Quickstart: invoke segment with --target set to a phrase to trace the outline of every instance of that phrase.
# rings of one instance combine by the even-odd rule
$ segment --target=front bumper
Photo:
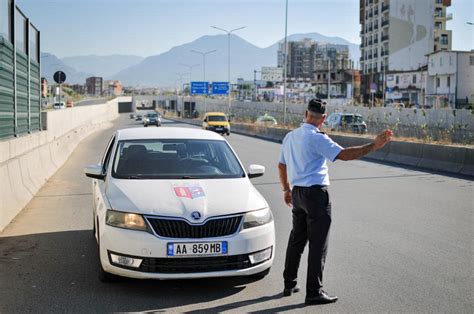
[[[103,225],[101,229],[100,242],[100,258],[104,271],[121,276],[142,279],[176,279],[222,277],[235,276],[245,276],[259,273],[272,266],[275,248],[274,225],[273,221],[265,225],[243,230],[232,236],[216,238],[186,239],[181,239],[162,238],[146,232],[129,230]],[[228,254],[210,257],[167,257],[167,244],[171,242],[178,243],[183,242],[212,242],[215,241],[228,241]],[[139,268],[126,267],[112,263],[111,254],[115,254],[143,259]],[[248,256],[269,248],[272,252],[270,259],[258,263],[252,264]]]
[[[230,128],[228,127],[218,127],[210,126],[205,129],[211,131],[221,134],[225,134],[230,133]]]

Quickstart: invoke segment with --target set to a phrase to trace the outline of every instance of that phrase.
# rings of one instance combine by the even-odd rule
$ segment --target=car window
[[[208,116],[208,121],[213,122],[223,122],[227,121],[225,116],[214,116],[210,115],[212,116]]]
[[[112,175],[117,178],[128,179],[167,179],[180,178],[184,179],[193,178],[237,178],[245,175],[236,156],[225,141],[211,140],[173,139],[153,139],[151,140],[124,140],[118,142],[113,168]]]

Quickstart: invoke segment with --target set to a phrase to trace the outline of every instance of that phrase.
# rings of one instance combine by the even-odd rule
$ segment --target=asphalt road
[[[96,273],[97,253],[91,230],[92,213],[91,182],[82,173],[83,165],[98,162],[113,129],[93,134],[84,140],[65,164],[44,186],[34,198],[0,236],[0,312],[102,312],[125,311],[206,312],[371,312],[430,312],[473,313],[473,194],[473,181],[466,179],[363,161],[339,162],[330,165],[333,220],[325,276],[325,290],[340,297],[336,304],[304,307],[304,291],[287,298],[281,297],[284,254],[291,225],[291,211],[283,204],[276,167],[280,144],[233,134],[228,138],[245,165],[256,163],[266,166],[266,175],[252,181],[268,201],[273,211],[276,225],[276,258],[270,274],[262,280],[256,281],[234,278],[171,281],[127,280],[111,284],[99,283]],[[131,121],[126,114],[116,121],[115,127],[139,126],[138,122]],[[300,269],[300,286],[305,287],[306,254]],[[166,121],[164,127],[185,126]]]

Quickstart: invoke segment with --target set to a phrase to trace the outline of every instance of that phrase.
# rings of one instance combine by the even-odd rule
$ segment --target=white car
[[[110,140],[100,164],[88,166],[84,170],[86,175],[93,178],[93,201],[94,233],[99,248],[100,264],[99,278],[103,281],[113,281],[117,275],[134,278],[167,279],[236,276],[249,276],[264,277],[269,271],[274,258],[275,242],[273,215],[267,202],[248,179],[264,175],[265,167],[251,164],[247,173],[226,139],[213,132],[187,128],[130,128],[117,131]]]

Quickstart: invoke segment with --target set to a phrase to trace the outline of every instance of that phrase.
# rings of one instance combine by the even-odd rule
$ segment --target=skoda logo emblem
[[[195,211],[191,213],[191,217],[195,220],[197,220],[201,219],[201,213],[197,211]]]

